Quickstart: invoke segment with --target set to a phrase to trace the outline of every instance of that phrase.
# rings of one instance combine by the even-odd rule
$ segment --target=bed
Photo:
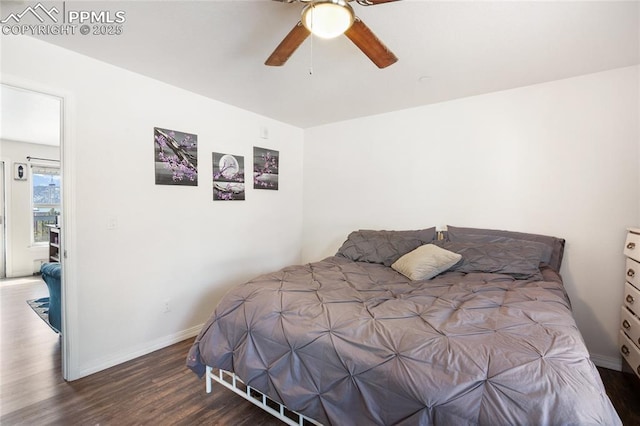
[[[359,425],[382,425],[477,424],[498,425],[621,424],[592,362],[572,315],[570,302],[559,274],[565,240],[538,234],[448,226],[447,232],[437,238],[435,228],[412,231],[384,231],[364,230],[352,232],[335,255],[314,263],[287,267],[234,287],[225,295],[195,340],[187,359],[187,366],[197,374],[215,381],[241,389],[237,392],[275,414],[300,413],[290,424]]]

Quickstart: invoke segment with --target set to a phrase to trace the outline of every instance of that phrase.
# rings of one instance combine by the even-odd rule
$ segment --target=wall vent
[[[39,275],[42,264],[46,263],[47,261],[47,259],[35,259],[33,263],[33,275]]]

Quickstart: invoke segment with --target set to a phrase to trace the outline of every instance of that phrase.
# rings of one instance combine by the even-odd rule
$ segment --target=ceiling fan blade
[[[356,0],[357,3],[363,6],[370,6],[385,3],[398,1],[400,0]]]
[[[285,37],[265,62],[265,65],[272,66],[282,66],[311,33],[303,26],[301,22],[298,22],[294,27]]]
[[[395,63],[398,59],[375,35],[359,18],[356,18],[353,24],[344,34],[373,62],[380,68],[384,68]]]

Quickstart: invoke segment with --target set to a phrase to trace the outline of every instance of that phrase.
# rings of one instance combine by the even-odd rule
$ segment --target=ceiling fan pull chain
[[[314,39],[313,35],[311,35],[310,40],[310,63],[308,72],[311,77],[313,74],[313,43]]]

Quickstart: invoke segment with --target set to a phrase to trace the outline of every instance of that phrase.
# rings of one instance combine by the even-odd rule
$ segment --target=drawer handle
[[[627,329],[627,330],[631,328],[631,324],[625,319],[622,324],[623,326],[623,328]]]
[[[627,346],[625,345],[624,344],[621,348],[621,353],[622,351],[623,355],[628,356],[630,352]]]
[[[629,242],[631,243],[628,243],[626,247],[628,248],[626,249],[631,249],[629,250],[635,249],[636,244],[633,242]]]
[[[630,268],[629,270],[628,268],[627,275],[628,277],[632,277],[632,279],[635,275],[635,271],[634,270]]]
[[[632,304],[634,303],[634,299],[633,296],[629,295],[627,295],[626,298],[627,303]]]

